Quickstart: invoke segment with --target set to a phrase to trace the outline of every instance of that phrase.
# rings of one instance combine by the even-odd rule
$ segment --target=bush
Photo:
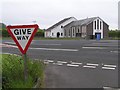
[[[3,55],[2,58],[2,69],[3,67],[2,72],[2,85],[3,89],[6,88],[30,88],[34,86],[36,82],[36,79],[40,77],[42,80],[43,78],[43,71],[44,67],[43,63],[39,61],[35,61],[29,60],[27,61],[27,65],[28,77],[26,83],[24,80],[24,63],[22,58],[18,56],[10,55]]]
[[[10,37],[10,36],[7,30],[2,30],[2,37]]]
[[[39,29],[35,35],[35,37],[44,37],[44,31]]]
[[[120,37],[120,31],[116,30],[117,31],[109,31],[109,37]]]

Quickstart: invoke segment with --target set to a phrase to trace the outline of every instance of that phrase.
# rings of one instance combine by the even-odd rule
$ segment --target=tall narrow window
[[[80,32],[78,27],[78,34]]]
[[[61,33],[61,36],[63,36],[63,33]]]
[[[75,28],[74,26],[72,30],[73,32],[73,36],[75,36]]]
[[[102,28],[102,22],[100,20],[100,31]]]
[[[64,34],[66,37],[66,30],[64,30]]]
[[[95,22],[95,31],[96,29],[96,20]]]
[[[70,35],[70,30],[72,29],[69,29],[69,37]]]
[[[74,35],[74,26],[73,28],[73,37]]]
[[[97,21],[97,29],[99,29],[99,18]]]
[[[54,36],[54,33],[52,33],[52,36]]]

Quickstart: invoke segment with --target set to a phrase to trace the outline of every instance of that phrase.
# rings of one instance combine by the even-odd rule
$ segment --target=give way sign
[[[18,47],[22,53],[23,54],[25,54],[34,36],[38,28],[38,25],[36,24],[34,25],[25,25],[11,26],[7,26],[7,29],[9,33],[15,42]]]

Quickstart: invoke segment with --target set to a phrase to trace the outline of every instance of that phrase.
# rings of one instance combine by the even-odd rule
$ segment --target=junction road
[[[46,87],[49,88],[90,88],[117,87],[118,85],[118,41],[116,40],[102,40],[98,41],[94,40],[33,40],[31,45],[28,50],[27,55],[32,58],[35,59],[43,60],[47,65],[45,72],[46,76]],[[20,51],[18,49],[12,40],[3,40],[2,44],[0,45],[2,48],[3,53],[8,53],[21,55]]]

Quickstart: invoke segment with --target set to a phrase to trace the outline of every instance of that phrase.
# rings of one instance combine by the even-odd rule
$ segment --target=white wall
[[[95,33],[101,33],[101,38],[103,38],[103,20],[102,20],[99,18],[98,18],[95,20],[93,22],[93,35],[95,35]],[[99,29],[97,29],[97,20],[99,20]],[[102,22],[101,25],[101,30],[100,27],[100,20]],[[95,27],[95,22],[96,20],[96,30]]]
[[[46,39],[48,37],[50,37],[51,31],[45,31],[45,35]]]
[[[73,21],[77,21],[76,20],[75,18],[72,18],[66,21],[60,25],[52,29],[50,33],[49,31],[49,36],[46,36],[46,32],[48,31],[45,31],[45,37],[49,37],[56,38],[57,36],[57,32],[59,32],[60,34],[60,38],[64,37],[64,28],[61,28],[62,25],[63,27]],[[63,32],[63,36],[61,36],[61,32],[62,34]],[[53,32],[53,36],[52,34]]]

